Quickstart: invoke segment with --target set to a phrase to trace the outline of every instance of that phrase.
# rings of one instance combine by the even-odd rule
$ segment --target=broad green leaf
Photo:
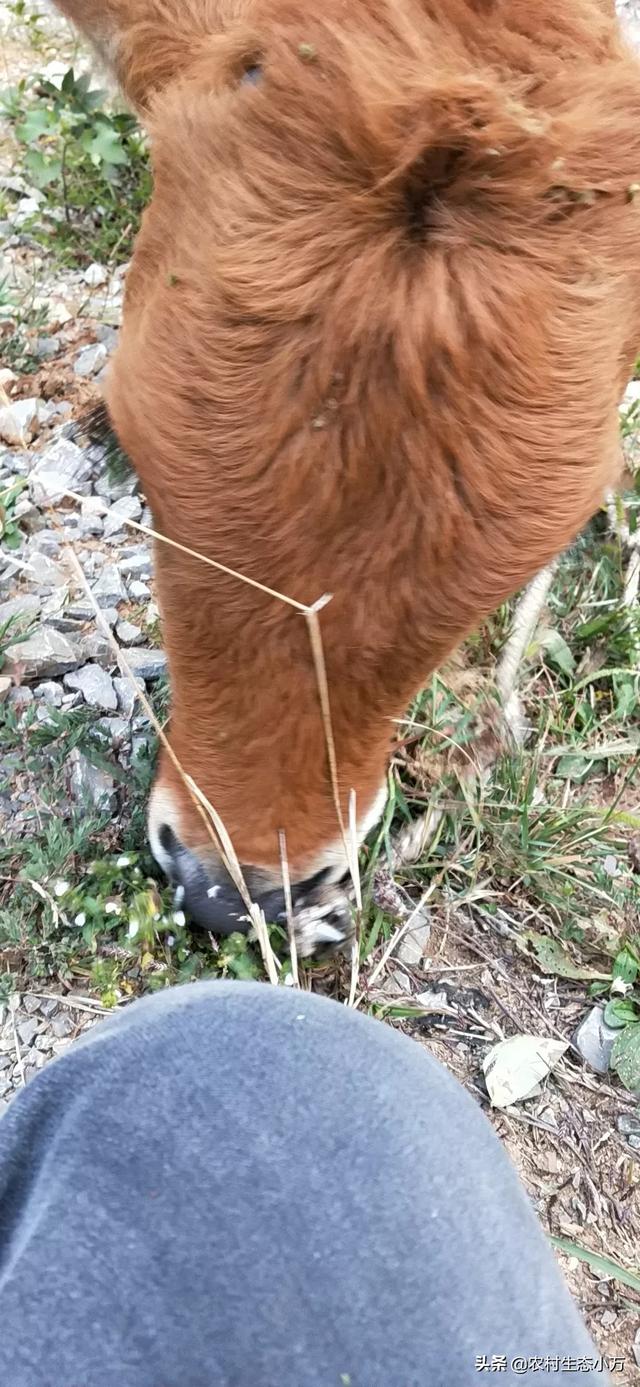
[[[570,979],[608,981],[610,974],[597,971],[587,966],[575,964],[563,948],[559,940],[532,930],[525,932],[522,937],[531,947],[539,966],[543,972]]]
[[[632,953],[625,947],[617,955],[614,961],[613,968],[613,978],[618,978],[625,982],[632,984],[635,982],[638,975],[638,964]]]
[[[611,1061],[611,1066],[618,1075],[621,1081],[630,1092],[640,1092],[640,1019],[626,1026],[615,1039],[613,1047]]]
[[[640,1275],[623,1267],[612,1259],[593,1252],[565,1237],[552,1236],[550,1240],[553,1246],[568,1255],[574,1256],[585,1262],[602,1276],[610,1277],[640,1293]]]
[[[556,776],[570,780],[576,783],[580,783],[588,777],[593,768],[593,762],[585,758],[585,756],[578,753],[562,756],[558,761],[554,772]]]
[[[27,113],[24,121],[16,127],[16,136],[22,143],[29,144],[36,141],[45,134],[50,132],[55,123],[54,114],[44,107],[35,107]]]
[[[114,165],[126,164],[128,160],[127,154],[118,135],[110,125],[101,125],[91,134],[91,138],[87,142],[83,137],[83,143],[91,158],[99,163]]]
[[[563,636],[557,630],[551,629],[543,633],[540,644],[549,660],[563,673],[569,676],[575,671],[575,659],[571,650]]]
[[[11,524],[6,527],[3,539],[5,546],[10,550],[15,550],[20,547],[22,540],[21,533],[16,525]]]
[[[40,150],[29,149],[25,157],[25,166],[29,174],[30,180],[35,187],[42,189],[61,179],[62,171],[62,163],[60,159],[47,159]]]
[[[614,1028],[621,1028],[640,1020],[640,1015],[632,1000],[624,998],[614,998],[607,1003],[604,1012],[604,1022]]]

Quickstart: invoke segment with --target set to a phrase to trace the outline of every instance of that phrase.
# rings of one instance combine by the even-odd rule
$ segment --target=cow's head
[[[221,4],[180,0],[64,0],[62,7],[92,32],[150,125],[155,185],[129,272],[123,330],[107,388],[110,417],[151,502],[156,528],[175,541],[304,605],[332,593],[321,619],[343,818],[354,790],[360,839],[381,811],[393,724],[425,677],[467,632],[562,548],[597,507],[618,466],[617,405],[640,335],[640,222],[633,187],[640,173],[640,79],[609,17],[592,0],[549,0],[536,5],[449,0],[440,7],[409,0]],[[272,918],[282,908],[279,833],[284,832],[297,905],[346,874],[347,864],[328,772],[326,739],[306,619],[299,610],[179,550],[157,545],[157,578],[172,685],[170,745],[226,825],[252,891]],[[237,928],[243,908],[173,762],[161,754],[149,815],[152,847],[195,919],[219,931]]]

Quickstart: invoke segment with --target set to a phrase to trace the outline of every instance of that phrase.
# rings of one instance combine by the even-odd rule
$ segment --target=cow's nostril
[[[166,824],[162,824],[158,831],[158,837],[159,843],[164,852],[172,859],[176,856],[180,845],[176,836],[172,828]]]

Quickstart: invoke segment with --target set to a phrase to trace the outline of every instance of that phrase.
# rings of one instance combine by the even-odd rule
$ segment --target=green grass
[[[170,891],[160,883],[146,844],[145,811],[154,758],[139,757],[126,775],[105,748],[93,715],[87,708],[65,713],[51,709],[48,724],[39,724],[33,704],[21,720],[7,707],[0,709],[0,795],[15,787],[17,776],[29,791],[34,813],[24,835],[6,836],[0,841],[0,955],[3,959],[0,992],[6,994],[30,978],[79,983],[98,994],[108,1006],[133,993],[208,975],[259,976],[255,951],[242,936],[232,936],[217,953],[206,935],[191,936],[180,913],[173,910]],[[68,755],[77,746],[95,766],[108,769],[118,780],[121,803],[117,820],[80,805],[69,811],[67,797]],[[166,688],[158,691],[155,701],[158,713],[166,707]]]
[[[78,76],[70,67],[60,87],[36,74],[0,92],[0,117],[4,117],[13,138],[15,153],[15,170],[43,197],[38,211],[22,227],[63,265],[82,267],[93,261],[115,265],[129,258],[143,208],[149,200],[151,185],[146,139],[133,116],[107,99],[106,93],[91,86],[88,77]]]

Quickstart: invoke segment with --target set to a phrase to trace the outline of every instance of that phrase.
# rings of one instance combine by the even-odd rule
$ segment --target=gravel
[[[115,633],[119,641],[126,646],[133,646],[141,644],[144,639],[143,631],[136,625],[126,620],[118,621],[115,629]]]
[[[83,667],[65,675],[64,684],[70,690],[79,690],[88,705],[106,712],[115,712],[118,706],[117,695],[111,678],[99,664],[88,664]]]
[[[22,678],[41,679],[66,674],[77,667],[79,660],[78,648],[67,635],[50,626],[43,625],[32,635],[8,648],[5,653],[5,672],[15,674],[19,671]]]
[[[101,608],[110,608],[127,599],[127,592],[121,574],[119,565],[106,564],[92,589],[93,595]]]
[[[156,649],[142,648],[131,648],[127,653],[127,661],[134,675],[146,681],[153,681],[163,676],[167,668],[167,659],[164,651]]]
[[[106,771],[93,765],[79,749],[75,748],[70,754],[66,762],[69,772],[69,785],[70,793],[75,803],[81,807],[91,807],[101,812],[112,812],[115,807],[116,791],[115,778]]]
[[[91,466],[82,450],[72,441],[63,438],[45,451],[35,465],[30,477],[30,494],[33,502],[39,505],[45,505],[59,502],[67,490],[75,491],[87,482],[91,474]]]
[[[84,378],[93,376],[98,374],[107,361],[108,357],[107,347],[102,343],[97,342],[82,349],[75,358],[74,368],[77,375]]]
[[[139,520],[142,513],[142,505],[137,495],[122,497],[113,503],[104,519],[103,526],[104,537],[108,538],[125,533],[127,529],[126,520]]]

